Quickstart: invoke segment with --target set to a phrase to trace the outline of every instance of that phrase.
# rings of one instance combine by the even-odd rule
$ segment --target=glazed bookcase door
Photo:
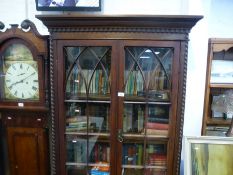
[[[106,173],[106,175],[110,173],[110,157],[111,152],[110,135],[110,130],[111,90],[112,83],[111,78],[111,65],[112,57],[111,59],[112,47],[108,46],[68,46],[64,47],[63,46],[65,58],[65,106],[65,139],[66,175],[72,175],[76,174],[85,175],[96,173],[102,171]]]
[[[129,175],[133,174],[138,175],[152,175],[156,174],[160,175],[164,175],[168,174],[168,167],[172,160],[168,159],[172,153],[168,149],[173,147],[170,137],[172,136],[170,123],[175,121],[175,115],[171,115],[175,112],[175,104],[172,106],[172,99],[176,96],[174,92],[176,84],[171,75],[176,72],[177,67],[173,66],[173,65],[178,47],[173,44],[166,45],[166,43],[152,42],[148,46],[148,43],[127,42],[123,44],[122,49],[124,52],[122,55],[123,60],[122,67],[123,79],[120,86],[122,97],[120,101],[122,109],[119,109],[121,116],[119,119],[118,138],[121,148],[121,160],[118,160],[120,165],[121,174],[125,175]]]

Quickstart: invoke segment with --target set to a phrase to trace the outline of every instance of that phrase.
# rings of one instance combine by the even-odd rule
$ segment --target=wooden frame
[[[206,78],[205,91],[204,108],[203,112],[202,131],[202,135],[211,135],[218,132],[211,132],[213,133],[208,132],[208,128],[215,127],[229,127],[231,122],[230,118],[225,119],[222,117],[212,117],[216,114],[212,111],[211,106],[212,102],[216,96],[221,95],[219,94],[224,94],[224,92],[228,90],[233,89],[233,83],[229,81],[229,77],[228,79],[221,79],[221,81],[220,82],[218,77],[217,81],[212,82],[211,78],[212,68],[213,68],[212,63],[215,61],[219,62],[220,61],[228,61],[226,62],[233,61],[231,54],[232,56],[233,43],[233,39],[231,38],[210,38],[208,42],[208,50],[207,61]],[[231,69],[231,67],[227,65],[228,68]],[[231,78],[230,78],[231,81],[233,79]],[[221,134],[222,136],[222,133],[218,133]]]
[[[41,36],[38,32],[35,26],[32,22],[28,20],[24,20],[21,24],[21,29],[18,28],[18,25],[11,25],[11,28],[6,30],[5,32],[1,33],[0,38],[0,52],[1,56],[8,47],[13,44],[21,44],[26,46],[31,52],[33,57],[33,61],[36,61],[38,66],[38,70],[39,92],[39,100],[22,100],[18,99],[12,100],[8,100],[2,99],[3,87],[1,87],[1,91],[0,108],[2,110],[12,109],[35,110],[48,111],[48,107],[49,103],[47,97],[48,97],[47,74],[48,56],[47,43],[47,36]],[[3,77],[1,77],[1,82],[3,85]],[[26,33],[25,30],[29,30]]]
[[[65,2],[67,1],[65,0],[54,0],[50,1],[46,0],[35,0],[36,2],[36,9],[39,11],[100,11],[101,9],[101,0],[73,0]]]
[[[200,137],[185,137],[185,149],[184,174],[187,175],[194,175],[203,174],[207,175],[216,174],[226,175],[233,174],[232,164],[233,162],[233,138],[227,137],[216,137],[206,136],[202,136]]]

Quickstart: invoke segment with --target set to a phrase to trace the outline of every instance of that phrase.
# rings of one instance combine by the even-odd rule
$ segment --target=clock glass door
[[[36,101],[34,100],[39,100],[39,92],[38,71],[38,67],[37,62],[33,60],[33,56],[32,53],[29,48],[25,45],[21,43],[13,43],[15,44],[10,44],[4,51],[2,55],[1,63],[0,68],[1,66],[1,99],[4,100],[31,100]]]
[[[111,90],[111,47],[89,47],[85,46],[79,47],[64,47],[65,59],[65,69],[66,75],[65,79],[66,83],[65,92],[65,104],[66,108],[65,115],[66,116],[65,120],[66,124],[65,130],[66,148],[66,171],[67,175],[72,175],[77,174],[82,175],[102,173],[109,174],[110,170],[110,123],[110,119],[111,102],[110,98]]]

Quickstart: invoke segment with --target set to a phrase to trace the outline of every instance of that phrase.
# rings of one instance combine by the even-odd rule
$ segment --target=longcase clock
[[[3,174],[18,175],[32,174],[35,175],[46,175],[49,173],[48,164],[49,160],[48,147],[48,133],[49,128],[48,121],[48,112],[49,112],[47,68],[48,63],[47,36],[41,36],[38,32],[35,25],[30,20],[24,20],[20,27],[17,25],[11,25],[11,29],[3,30],[5,25],[1,25],[2,32],[0,34],[0,111],[1,139],[1,148],[0,152],[4,154],[1,158]]]

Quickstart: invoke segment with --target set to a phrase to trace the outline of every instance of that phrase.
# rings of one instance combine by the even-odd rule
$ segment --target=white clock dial
[[[30,64],[18,62],[10,65],[6,72],[5,77],[5,83],[6,87],[9,91],[11,95],[17,98],[22,99],[27,99],[31,98],[37,94],[38,94],[39,89],[38,78],[38,73],[36,69],[32,66]]]

